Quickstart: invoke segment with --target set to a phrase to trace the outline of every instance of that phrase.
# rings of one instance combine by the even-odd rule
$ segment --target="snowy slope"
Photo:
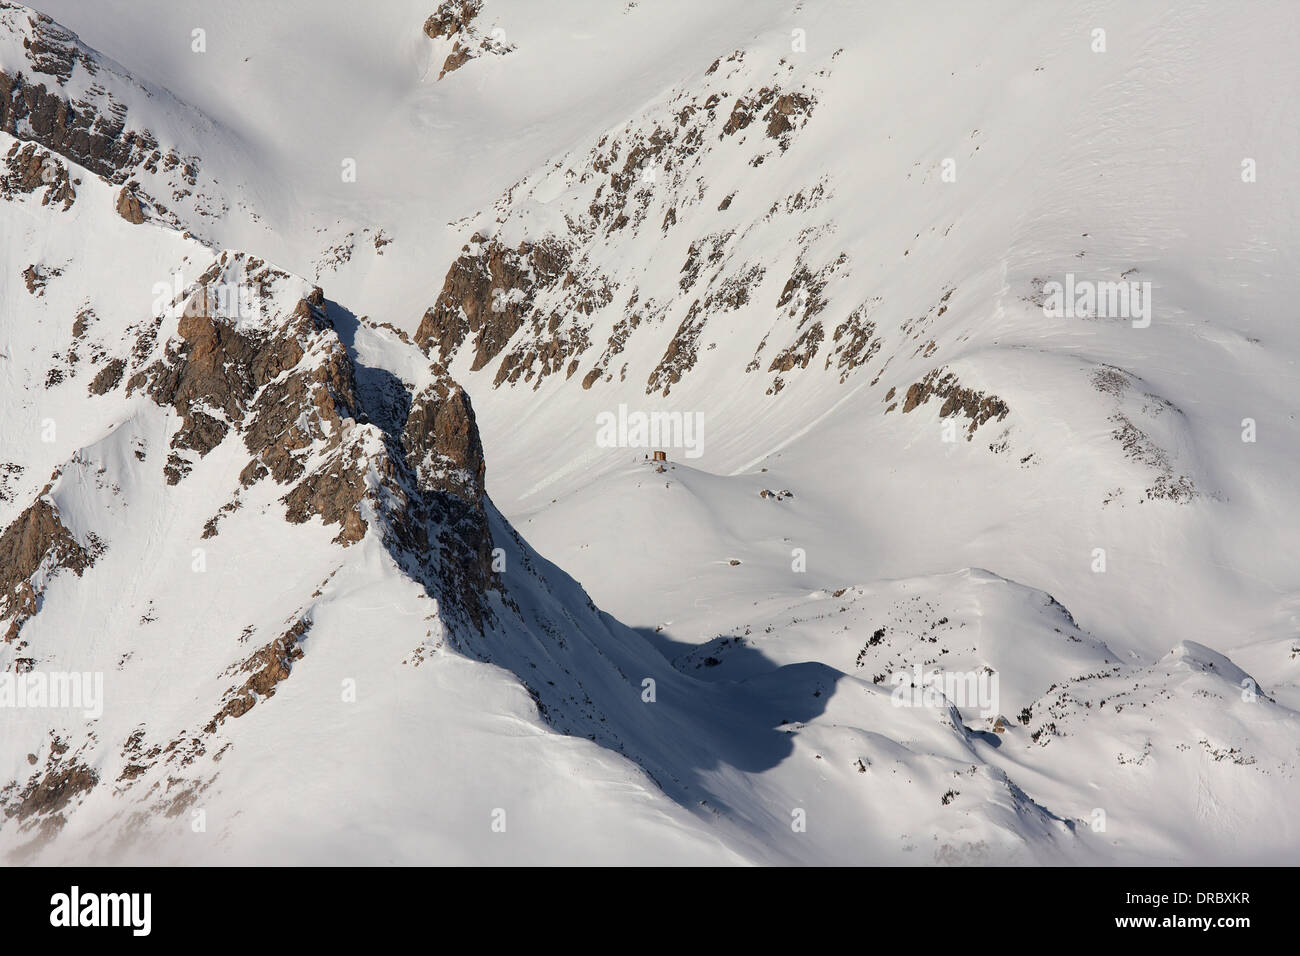
[[[557,2],[229,3],[46,0],[51,22],[15,5],[0,6],[0,66],[15,104],[35,86],[108,124],[89,148],[19,116],[1,133],[0,258],[0,507],[1,659],[7,673],[72,669],[105,674],[103,716],[10,709],[0,739],[0,851],[22,861],[142,859],[343,862],[969,863],[1287,861],[1293,854],[1300,671],[1295,497],[1296,189],[1283,172],[1300,145],[1292,104],[1300,81],[1281,40],[1298,26],[1291,5],[991,4],[935,9],[910,3]],[[603,443],[597,422],[621,409],[691,415],[699,445]],[[1048,315],[1052,283],[1134,283],[1150,312]],[[907,676],[934,671],[997,685],[993,710],[952,698],[899,707]],[[122,187],[139,198],[143,224],[122,216]]]

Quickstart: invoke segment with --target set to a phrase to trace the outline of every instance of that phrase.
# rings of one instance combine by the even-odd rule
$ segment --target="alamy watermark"
[[[214,282],[197,286],[189,296],[181,313],[189,317],[216,315],[229,318],[253,318],[257,313],[258,287],[250,283],[238,282]],[[182,297],[186,289],[181,272],[173,273],[172,282],[161,282],[153,284],[151,314],[155,317],[160,317]]]
[[[896,685],[891,694],[893,705],[899,707],[943,707],[950,703],[957,708],[977,708],[983,717],[995,717],[999,710],[999,675],[988,668],[964,672],[935,670],[925,671],[918,664],[911,672],[899,671],[891,675],[890,682]]]
[[[51,910],[49,920],[51,926],[59,928],[98,927],[115,927],[130,928],[134,937],[150,936],[152,894],[148,892],[97,893],[81,891],[80,886],[72,885],[68,893],[56,893],[50,897]]]
[[[0,674],[0,708],[81,709],[86,718],[99,719],[103,712],[103,672],[34,671]]]
[[[1151,323],[1151,281],[1094,281],[1086,279],[1077,279],[1073,273],[1066,273],[1064,283],[1054,280],[1047,282],[1042,286],[1044,315],[1050,318],[1116,318],[1131,319],[1133,328],[1147,328]]]
[[[682,449],[685,457],[691,459],[699,458],[703,453],[703,412],[629,411],[627,404],[618,404],[617,412],[603,411],[596,416],[597,433],[596,442],[600,448],[613,448]]]

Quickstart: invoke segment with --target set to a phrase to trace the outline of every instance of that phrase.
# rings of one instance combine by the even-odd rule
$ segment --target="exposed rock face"
[[[482,446],[468,395],[440,370],[439,378],[413,399],[401,439],[406,461],[422,487],[454,495],[471,504],[476,504],[484,492],[485,466]]]
[[[96,375],[89,385],[88,390],[92,395],[104,395],[116,389],[122,380],[126,365],[124,359],[114,358],[105,364]]]
[[[766,135],[770,138],[781,140],[783,152],[788,147],[789,140],[786,134],[802,126],[812,111],[813,103],[810,97],[797,92],[784,94],[778,97],[772,107],[763,117],[767,122]]]
[[[22,786],[16,780],[0,792],[0,802],[7,818],[16,820],[21,830],[39,829],[39,836],[47,838],[57,832],[66,822],[65,812],[99,783],[98,773],[85,764],[81,751],[69,755],[68,743],[52,734],[44,766],[37,769]]]
[[[187,208],[191,218],[221,214],[220,201],[194,193],[199,183],[199,159],[162,146],[153,131],[130,126],[128,106],[115,94],[132,87],[148,97],[155,94],[100,60],[71,33],[42,13],[0,0],[0,39],[21,40],[26,66],[0,68],[0,130],[23,142],[24,168],[18,177],[33,190],[40,181],[47,187],[43,201],[70,204],[76,193],[68,183],[66,167],[35,156],[38,165],[33,169],[27,147],[33,143],[120,186],[136,176],[149,181],[150,192]],[[155,218],[180,228],[182,219],[137,184],[134,190],[137,200],[148,199]],[[119,197],[119,212],[130,221],[137,221],[131,203]],[[79,96],[70,91],[86,86],[89,79],[89,91]],[[0,189],[6,195],[13,191],[13,183]],[[14,164],[11,160],[9,180],[14,178]],[[38,172],[44,180],[32,180]]]
[[[483,451],[469,396],[436,365],[434,381],[414,397],[396,448],[389,447],[393,467],[388,471],[385,534],[389,548],[411,575],[424,583],[430,595],[455,608],[479,631],[490,614],[485,603],[487,591],[500,589],[491,561],[493,545],[485,503]]]
[[[494,608],[511,606],[494,571],[483,449],[470,399],[440,365],[421,372],[416,387],[391,377],[376,381],[371,370],[357,368],[334,328],[323,292],[248,255],[225,253],[162,314],[136,326],[137,340],[122,356],[106,356],[90,390],[97,395],[125,389],[174,410],[179,420],[166,463],[137,449],[138,478],[179,483],[220,444],[248,454],[243,468],[223,456],[218,466],[236,488],[203,535],[220,535],[220,518],[239,509],[239,495],[270,490],[280,498],[289,522],[320,522],[337,529],[336,542],[343,548],[369,534],[380,540],[395,563],[434,598],[445,637],[474,654],[475,638],[494,623]],[[211,751],[225,724],[272,699],[310,649],[311,612],[302,609],[272,641],[261,637],[252,652],[225,671],[225,693],[212,701],[195,725],[152,739],[144,724],[122,744],[123,768],[111,772],[117,794],[142,782],[139,810],[172,818],[186,811],[211,782],[188,776],[185,767]],[[0,632],[20,650],[22,625],[40,610],[45,584],[68,569],[80,576],[93,566],[104,546],[93,536],[80,541],[61,519],[49,485],[0,536]],[[22,777],[0,782],[0,820],[37,840],[55,833],[84,797],[101,783],[103,747],[90,735],[78,753],[56,740],[47,753],[37,749]],[[73,343],[89,335],[97,317],[87,308],[73,320]],[[22,468],[0,465],[0,493],[7,477]],[[34,667],[32,658],[12,657],[15,667]],[[231,298],[232,285],[244,286],[249,295]]]
[[[795,368],[807,368],[821,344],[824,337],[823,327],[820,322],[816,322],[807,329],[794,344],[775,356],[768,371],[787,372]]]
[[[168,483],[177,484],[221,442],[238,439],[249,456],[231,501],[216,504],[204,536],[218,535],[220,519],[238,509],[241,495],[261,481],[283,486],[284,517],[295,524],[317,520],[338,529],[335,541],[345,547],[375,530],[400,566],[436,597],[447,625],[481,630],[490,613],[486,595],[500,586],[492,569],[492,542],[485,495],[483,449],[469,397],[437,364],[422,387],[401,397],[368,392],[365,406],[356,384],[355,366],[331,323],[323,293],[245,254],[224,253],[184,296],[173,319],[160,318],[143,326],[131,357],[109,359],[89,386],[93,394],[140,390],[181,417],[161,473]],[[105,546],[96,538],[80,542],[60,521],[49,487],[0,535],[0,622],[8,622],[5,641],[15,641],[25,622],[38,612],[46,583],[64,569],[81,576]],[[219,292],[237,281],[252,290],[252,300],[235,309]],[[285,645],[259,672],[278,674],[273,660],[292,661],[296,646]],[[240,692],[225,703],[225,716],[235,715],[249,694]],[[248,693],[271,696],[253,677]],[[166,322],[175,322],[172,336],[159,334]]]
[[[259,700],[274,696],[277,684],[290,677],[293,662],[304,657],[300,645],[310,629],[310,621],[300,620],[280,637],[263,647],[227,673],[238,672],[251,674],[243,684],[228,691],[222,707],[205,729],[205,733],[213,733],[226,718],[238,718],[252,709]]]
[[[80,62],[92,73],[98,71],[95,62],[80,49],[73,38],[42,16],[34,29],[41,38],[39,52],[35,42],[30,48],[34,71],[54,78],[53,91],[43,82],[34,82],[21,75],[0,71],[0,129],[16,138],[31,140],[114,182],[124,182],[133,168],[144,164],[159,145],[151,133],[126,128],[126,108],[110,99],[103,110],[84,102],[72,101],[55,91],[71,74],[73,64]]]
[[[30,264],[22,274],[27,291],[34,296],[40,297],[44,294],[44,290],[51,278],[56,278],[62,275],[62,269],[39,264]]]
[[[839,382],[844,383],[854,369],[868,363],[881,348],[881,339],[877,336],[875,323],[869,318],[880,301],[877,297],[865,303],[854,310],[843,322],[836,326],[833,337],[834,346],[826,357],[825,368],[830,369],[833,363],[840,373]]]
[[[736,248],[778,214],[804,213],[826,199],[826,182],[811,183],[757,219],[718,230],[716,211],[731,209],[734,188],[723,199],[709,173],[724,161],[730,169],[738,158],[752,167],[781,156],[810,119],[817,101],[813,89],[792,87],[784,69],[761,78],[739,51],[712,64],[703,83],[668,94],[645,114],[551,164],[544,175],[515,184],[496,204],[498,223],[507,224],[533,198],[558,211],[548,232],[536,235],[532,222],[511,223],[529,237],[512,248],[476,233],[448,271],[442,291],[422,322],[416,340],[448,363],[471,336],[475,347],[472,372],[496,362],[493,386],[525,381],[537,388],[548,375],[575,376],[585,390],[630,371],[614,363],[632,335],[671,319],[678,327],[655,367],[631,371],[646,378],[646,394],[668,394],[713,344],[701,338],[718,315],[756,305],[769,263],[744,262]],[[810,367],[829,331],[810,320],[828,301],[821,293],[845,260],[811,248],[821,233],[811,226],[797,233],[797,270],[784,292],[761,304],[795,320],[795,328],[770,331],[776,358],[769,352],[755,368],[777,374]],[[623,287],[628,272],[610,263],[609,248],[615,244],[635,249],[640,257],[664,235],[700,227],[703,218],[714,230],[695,234],[675,288]],[[430,28],[439,37],[462,27],[450,7]],[[605,340],[595,364],[582,369],[589,349]]]
[[[452,41],[452,50],[445,60],[439,75],[439,80],[484,53],[503,55],[512,51],[514,47],[506,43],[496,35],[483,36],[471,25],[482,9],[482,0],[443,0],[437,10],[424,22],[424,32],[430,39]]]
[[[765,87],[751,95],[738,98],[722,131],[722,136],[730,136],[745,129],[758,117],[766,122],[766,136],[779,141],[783,153],[790,143],[789,132],[801,128],[811,114],[814,102],[811,96],[797,92],[781,94],[778,89]]]
[[[74,35],[47,16],[20,6],[4,3],[4,8],[26,13],[31,29],[31,36],[25,43],[34,72],[54,77],[60,85],[66,83],[71,77],[75,66],[79,63],[93,74],[97,71],[97,63],[80,48]]]
[[[43,187],[42,206],[59,205],[65,211],[71,208],[76,199],[75,185],[80,182],[70,180],[67,167],[54,154],[31,143],[16,143],[10,149],[5,159],[5,173],[0,178],[0,197],[11,199],[17,196],[33,193]]]
[[[936,396],[944,400],[939,413],[941,418],[957,415],[965,416],[970,422],[967,432],[967,441],[972,440],[976,428],[990,420],[1003,420],[1011,410],[1000,398],[961,386],[955,374],[942,368],[931,371],[921,381],[914,383],[908,388],[902,409],[902,413],[908,413]]]
[[[474,58],[475,54],[472,47],[464,45],[458,40],[454,45],[452,51],[445,60],[439,75],[440,80],[448,74],[458,69]]]
[[[485,505],[483,450],[469,398],[439,365],[432,368],[432,382],[411,398],[371,395],[372,407],[364,406],[351,359],[335,332],[320,288],[313,289],[286,314],[252,319],[226,315],[212,289],[237,280],[251,284],[273,303],[289,277],[246,255],[224,253],[186,296],[174,337],[160,345],[151,345],[152,326],[142,334],[128,391],[145,390],[157,403],[174,407],[183,419],[164,470],[168,483],[180,483],[197,462],[235,431],[251,457],[240,477],[241,489],[207,526],[205,536],[219,534],[219,518],[237,509],[239,492],[267,479],[284,486],[285,517],[296,524],[317,519],[340,529],[335,540],[345,546],[360,540],[374,523],[396,560],[454,612],[480,628],[484,617],[483,592],[497,586],[491,567],[492,544]]]
[[[132,187],[128,185],[123,187],[119,192],[116,204],[116,210],[119,216],[128,222],[134,224],[142,224],[145,219],[139,198]]]
[[[47,485],[32,504],[0,534],[0,621],[9,620],[9,626],[4,635],[5,642],[14,642],[26,621],[39,611],[41,597],[50,579],[63,570],[69,570],[80,577],[103,550],[102,543],[93,537],[83,546],[63,524],[55,505],[47,497],[51,487]]]
[[[481,0],[445,0],[434,13],[424,23],[424,33],[432,39],[443,38],[450,39],[467,30],[471,22],[479,13],[482,5]]]
[[[159,403],[176,407],[184,422],[172,441],[166,472],[169,483],[179,483],[196,462],[224,440],[232,427],[242,430],[246,446],[263,472],[283,484],[302,477],[304,453],[318,440],[338,446],[344,419],[353,415],[356,404],[352,367],[325,311],[323,295],[318,288],[302,299],[288,316],[270,328],[242,324],[222,315],[211,287],[238,282],[264,293],[285,276],[254,259],[224,253],[187,299],[177,325],[177,337],[165,344],[163,357],[131,376],[128,392],[143,388]],[[314,361],[302,362],[311,351]],[[342,514],[330,515],[341,522]]]
[[[427,350],[437,344],[439,362],[447,362],[470,333],[474,335],[475,354],[472,369],[478,371],[496,358],[527,319],[536,327],[548,321],[533,308],[539,290],[557,287],[565,278],[570,258],[568,250],[558,242],[524,243],[513,249],[475,234],[447,274],[442,291],[417,328],[414,342]],[[500,374],[504,380],[512,369],[507,368]]]
[[[669,395],[672,386],[678,383],[686,372],[693,368],[698,358],[698,341],[707,317],[707,310],[702,310],[698,298],[693,303],[665,350],[664,354],[647,379],[647,395],[661,389],[664,396]]]
[[[762,266],[752,265],[724,278],[718,276],[711,285],[711,290],[704,298],[694,300],[660,361],[647,379],[646,394],[661,390],[665,397],[687,372],[693,369],[699,357],[699,341],[709,317],[742,308],[750,302],[752,292],[762,281],[766,270]],[[715,262],[722,258],[721,250],[730,238],[730,234],[708,237],[706,243],[692,245],[688,259],[683,268],[682,289],[693,288],[699,270],[704,267],[702,245],[711,246],[707,262]]]
[[[770,123],[768,135],[774,138],[790,126],[785,118],[794,112],[791,105],[794,101],[791,96],[781,96],[778,101],[779,90],[765,86],[756,92],[737,99],[727,121],[722,130],[721,136],[731,136],[747,128],[760,115]],[[778,127],[778,122],[787,124]]]

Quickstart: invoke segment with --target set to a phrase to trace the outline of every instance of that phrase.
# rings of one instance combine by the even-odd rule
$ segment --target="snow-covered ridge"
[[[74,351],[95,335],[97,374],[87,374],[76,360],[54,386],[62,407],[105,405],[117,411],[100,438],[77,448],[29,503],[15,493],[17,515],[0,535],[7,681],[33,686],[85,654],[76,649],[80,628],[69,627],[104,589],[133,591],[144,574],[158,587],[141,608],[136,628],[162,621],[194,630],[192,583],[210,580],[241,612],[261,603],[268,618],[227,634],[205,657],[216,669],[218,683],[172,713],[112,702],[130,684],[109,679],[106,723],[58,723],[43,747],[27,731],[42,727],[42,710],[20,711],[10,743],[29,748],[31,766],[0,788],[15,843],[23,857],[40,851],[86,798],[104,793],[107,809],[132,802],[146,832],[187,805],[207,786],[197,777],[229,749],[222,730],[273,697],[303,657],[303,644],[319,634],[312,598],[300,587],[252,598],[260,573],[234,566],[216,579],[206,577],[209,559],[283,536],[320,555],[302,558],[318,597],[356,544],[363,543],[362,568],[375,561],[436,600],[425,630],[461,643],[494,618],[489,594],[500,589],[488,564],[492,545],[477,434],[467,397],[437,369],[399,402],[391,385],[360,376],[337,332],[320,289],[245,253],[223,252],[193,283],[161,288],[154,317],[127,327],[105,328],[114,318],[85,308],[72,335]],[[129,637],[116,645],[117,673],[128,671],[138,651],[146,668],[163,661]],[[62,324],[46,313],[32,330],[58,342]],[[187,561],[158,560],[160,550],[188,549]],[[183,682],[196,677],[188,660],[176,674]],[[50,398],[43,399],[49,422],[60,422]],[[24,397],[20,376],[5,403]],[[115,220],[104,207],[91,207],[111,225]],[[53,221],[62,213],[34,205]],[[174,529],[158,538],[159,521]]]

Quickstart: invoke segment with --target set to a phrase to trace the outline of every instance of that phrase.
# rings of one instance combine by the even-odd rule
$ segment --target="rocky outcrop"
[[[1160,418],[1174,418],[1182,428],[1185,414],[1168,400],[1150,390],[1145,382],[1122,369],[1112,366],[1099,366],[1092,371],[1091,380],[1093,387],[1114,400],[1114,410],[1107,420],[1114,426],[1109,435],[1122,447],[1126,459],[1150,470],[1151,484],[1140,492],[1139,502],[1163,500],[1181,504],[1190,503],[1201,494],[1192,478],[1178,471],[1178,456],[1155,441],[1147,429],[1157,429],[1168,432],[1168,426],[1161,427]],[[1121,486],[1105,503],[1121,498],[1123,490]]]
[[[912,384],[906,392],[902,412],[907,413],[936,397],[943,400],[939,413],[940,417],[963,416],[969,420],[966,438],[970,441],[978,427],[991,420],[1002,421],[1011,410],[1000,398],[961,386],[955,374],[945,369],[941,368],[930,371],[922,380]]]
[[[485,616],[484,594],[497,586],[491,567],[492,544],[485,505],[483,450],[469,398],[440,365],[430,369],[430,382],[404,401],[375,393],[366,408],[353,362],[333,328],[322,291],[314,287],[282,315],[275,308],[298,281],[245,254],[224,253],[183,298],[174,336],[161,344],[152,343],[153,327],[143,330],[135,361],[141,366],[126,385],[128,392],[143,390],[157,402],[175,409],[181,418],[164,471],[168,483],[177,484],[215,447],[236,434],[251,457],[242,471],[235,500],[224,505],[204,532],[209,538],[219,533],[219,518],[238,509],[238,494],[265,479],[284,486],[285,519],[297,524],[315,520],[339,529],[335,541],[345,546],[361,540],[373,527],[402,567],[437,596],[448,612],[480,628]],[[264,303],[257,316],[230,315],[213,290],[237,280],[257,288]]]
[[[722,136],[731,136],[747,128],[755,119],[762,118],[766,123],[766,135],[781,142],[782,151],[788,148],[790,140],[787,134],[801,127],[811,114],[814,101],[810,95],[798,92],[782,94],[778,89],[765,87],[755,93],[738,98],[722,131]]]
[[[126,221],[133,224],[142,224],[145,220],[140,200],[133,187],[129,185],[123,187],[119,192],[116,203],[117,214]]]
[[[477,503],[484,493],[485,463],[480,437],[468,395],[440,369],[437,380],[413,399],[401,437],[405,460],[421,487],[456,496],[471,504]]]
[[[666,348],[659,362],[649,375],[646,387],[647,395],[661,389],[664,397],[669,395],[672,387],[678,383],[686,372],[693,368],[698,358],[698,341],[707,319],[707,310],[702,310],[700,300],[696,299],[691,305]]]
[[[15,641],[25,623],[38,612],[41,598],[50,580],[65,569],[80,577],[103,551],[103,544],[92,535],[85,544],[81,543],[61,521],[57,507],[48,497],[51,486],[47,485],[36,498],[0,535],[0,622],[10,621],[3,638],[7,644]]]
[[[553,333],[559,325],[550,321],[559,311],[544,316],[533,307],[539,292],[573,284],[567,268],[571,260],[568,249],[558,242],[522,243],[514,249],[476,234],[450,269],[436,303],[425,314],[415,334],[415,343],[428,351],[437,345],[439,362],[446,363],[471,333],[474,337],[473,371],[481,369],[497,357],[527,320],[538,328],[549,325]],[[518,360],[502,374],[503,380],[509,376]],[[582,307],[575,290],[574,305]]]
[[[740,309],[749,304],[754,291],[764,278],[765,270],[762,266],[754,265],[728,276],[720,270],[714,274],[707,296],[693,301],[660,360],[647,379],[646,395],[659,391],[666,397],[685,374],[695,367],[699,357],[699,340],[710,317]],[[693,243],[687,262],[682,269],[681,288],[686,289],[693,287],[698,270],[703,267],[699,248]],[[712,250],[707,257],[709,265],[722,259],[722,248],[731,235],[711,236]]]
[[[437,364],[421,375],[418,388],[397,380],[357,385],[357,368],[334,328],[323,292],[250,256],[226,252],[161,316],[141,324],[132,354],[107,360],[91,389],[100,395],[124,388],[174,410],[180,420],[166,465],[144,464],[157,481],[179,482],[220,443],[237,443],[248,456],[234,500],[221,508],[219,516],[238,510],[240,495],[258,483],[279,493],[288,522],[319,522],[338,529],[335,541],[343,548],[369,535],[380,540],[395,563],[433,597],[446,638],[469,650],[493,623],[495,606],[510,606],[495,572],[482,445],[470,397]],[[175,817],[191,805],[209,782],[188,778],[182,768],[210,751],[224,753],[211,740],[225,725],[272,699],[310,649],[311,611],[302,609],[270,640],[227,669],[228,687],[192,727],[148,745],[143,725],[125,742],[116,793],[153,778],[140,802],[164,817]],[[49,486],[0,536],[0,631],[8,623],[14,667],[32,667],[17,634],[38,610],[49,580],[69,570],[81,576],[104,548],[93,535],[81,541],[63,524]],[[55,740],[42,764],[33,753],[30,773],[0,785],[0,819],[39,838],[56,832],[83,797],[99,784],[103,765]],[[254,293],[238,305],[220,291],[241,282]],[[84,336],[96,319],[85,310],[75,320],[74,340]],[[83,748],[93,754],[99,746],[91,734]],[[207,538],[220,533],[216,519],[204,533]],[[17,468],[0,465],[0,479]],[[155,462],[137,451],[139,462]]]
[[[289,315],[267,327],[244,323],[223,314],[214,286],[228,288],[232,280],[265,296],[286,276],[255,259],[226,253],[199,281],[196,289],[188,295],[177,324],[177,336],[165,344],[162,357],[134,374],[127,385],[128,393],[144,388],[158,403],[175,407],[183,424],[172,440],[166,472],[169,483],[179,483],[201,457],[225,440],[232,427],[242,431],[246,447],[266,474],[285,484],[303,475],[302,453],[317,441],[338,444],[345,418],[353,415],[356,404],[351,365],[325,311],[323,294],[317,288],[300,300]],[[303,362],[309,351],[314,353],[312,362]]]
[[[432,39],[444,38],[451,39],[467,31],[471,23],[481,10],[482,0],[444,0],[435,12],[424,23],[424,34]]]
[[[62,269],[34,263],[29,265],[22,274],[27,291],[34,296],[41,297],[50,279],[60,277],[63,273]]]
[[[44,764],[23,783],[13,781],[0,791],[0,801],[5,817],[16,821],[22,831],[37,829],[40,838],[49,838],[66,824],[66,811],[78,802],[99,783],[99,774],[85,763],[84,746],[76,753],[69,754],[70,746],[53,732]],[[29,761],[34,763],[37,758],[30,754]]]
[[[489,35],[482,34],[471,24],[482,10],[482,0],[443,0],[436,12],[426,19],[423,29],[426,36],[434,40],[446,40],[452,42],[452,48],[445,60],[439,75],[439,80],[472,60],[486,53],[502,55],[513,51],[514,47],[506,43],[502,32],[496,31]]]
[[[790,140],[789,134],[803,125],[811,114],[814,103],[811,97],[803,93],[794,92],[778,96],[773,105],[763,117],[767,121],[766,134],[769,138],[780,140],[782,151],[789,147]]]
[[[74,69],[79,63],[93,75],[98,72],[98,65],[78,43],[75,34],[53,21],[50,17],[14,4],[4,3],[3,8],[26,15],[30,28],[30,35],[24,42],[33,71],[54,78],[61,86],[71,78]]]
[[[21,141],[23,151],[34,144],[120,187],[136,176],[150,180],[150,191],[184,208],[187,219],[220,214],[222,204],[208,196],[195,195],[199,174],[199,158],[161,145],[153,130],[132,125],[126,100],[136,93],[145,98],[157,95],[99,58],[73,34],[43,14],[15,4],[0,1],[0,42],[26,59],[0,69],[0,130]],[[34,189],[33,174],[40,174],[46,187],[45,203],[58,201],[68,206],[75,197],[75,177],[69,185],[66,166],[36,158],[44,166],[31,167],[31,153],[20,177]],[[148,201],[155,217],[176,227],[193,226],[157,200]],[[119,196],[119,212],[134,223],[137,211]],[[133,191],[139,201],[148,198],[145,189],[137,185]],[[11,187],[0,187],[0,193],[13,193]]]
[[[433,367],[434,381],[412,398],[411,409],[394,448],[390,443],[383,514],[385,541],[404,568],[446,607],[452,608],[478,631],[491,616],[487,602],[487,592],[501,588],[492,566],[493,545],[486,506],[485,467],[481,442],[469,396],[438,366]]]
[[[223,504],[204,532],[209,538],[219,533],[219,518],[238,510],[240,495],[261,481],[280,485],[285,519],[295,524],[316,521],[337,529],[335,541],[344,547],[376,532],[398,564],[436,598],[447,626],[481,629],[490,615],[488,593],[500,587],[490,560],[493,548],[486,501],[484,453],[470,399],[441,366],[433,365],[420,389],[406,388],[405,398],[366,392],[374,407],[365,407],[352,360],[333,327],[322,291],[246,255],[225,252],[175,306],[177,314],[144,324],[130,358],[111,358],[90,384],[91,393],[140,392],[176,412],[179,419],[161,475],[170,484],[180,483],[218,444],[238,440],[248,456],[232,500]],[[25,622],[38,612],[47,581],[67,569],[80,576],[104,548],[99,539],[78,540],[61,521],[48,487],[0,536],[0,621],[8,622],[7,641],[15,641]],[[236,306],[218,291],[239,281],[253,292]],[[293,659],[292,649],[286,646],[279,658]],[[228,701],[229,716],[242,705]],[[160,330],[174,322],[170,337]]]
[[[59,206],[65,211],[71,208],[76,199],[75,187],[81,181],[70,179],[67,166],[48,150],[42,149],[35,144],[14,142],[5,158],[4,173],[0,178],[0,197],[11,200],[22,195],[29,195],[43,188],[42,206]]]
[[[125,360],[119,358],[115,358],[110,360],[103,366],[91,381],[88,387],[89,394],[103,395],[115,390],[120,384],[124,374],[126,366]]]
[[[880,298],[874,298],[855,309],[843,322],[836,326],[833,336],[833,346],[825,361],[825,368],[829,370],[833,364],[839,372],[839,382],[844,383],[855,368],[869,363],[883,345],[876,332],[876,323],[869,318],[879,304]]]
[[[221,708],[205,728],[206,733],[212,733],[228,718],[238,718],[253,708],[257,702],[275,696],[276,686],[290,676],[293,663],[304,656],[300,646],[311,627],[310,621],[300,619],[282,635],[230,669],[225,673],[245,673],[250,674],[242,684],[227,691]]]
[[[772,372],[788,372],[795,368],[807,368],[812,359],[816,354],[825,336],[821,322],[815,322],[790,346],[783,350],[773,358],[768,370]]]
[[[18,139],[33,141],[116,183],[124,183],[134,169],[144,164],[160,146],[151,132],[127,129],[125,107],[110,101],[107,115],[91,104],[70,100],[40,83],[33,83],[21,74],[10,74],[0,70],[0,129]]]
[[[602,380],[626,379],[630,368],[614,364],[634,332],[652,329],[671,316],[678,326],[655,366],[631,372],[646,377],[646,394],[667,394],[716,342],[703,341],[703,331],[718,315],[750,306],[770,264],[734,261],[738,246],[782,211],[777,203],[761,218],[706,232],[700,221],[718,222],[712,212],[730,209],[734,188],[723,198],[708,173],[723,161],[732,169],[737,159],[753,167],[780,156],[810,119],[816,103],[815,91],[792,82],[785,68],[756,81],[756,70],[739,50],[709,67],[701,84],[673,92],[636,119],[602,135],[593,144],[556,160],[538,175],[515,184],[496,202],[497,222],[514,228],[477,232],[449,268],[441,293],[420,324],[416,339],[446,364],[471,337],[475,348],[471,372],[498,361],[493,386],[525,381],[538,388],[549,375],[562,374],[589,390]],[[811,226],[798,232],[796,269],[776,308],[797,322],[776,356],[765,355],[759,365],[777,373],[811,365],[829,331],[809,320],[827,304],[821,293],[845,257],[820,267],[804,264],[812,244],[829,226]],[[679,233],[696,227],[675,288],[653,289],[622,285],[630,273],[611,260],[610,245],[630,246],[640,259],[666,234],[674,238],[662,248],[678,248]],[[464,29],[473,12],[449,3],[430,21],[429,34],[443,39]],[[784,213],[794,215],[810,211],[828,196],[828,183],[819,180],[788,199]],[[522,216],[538,201],[554,212],[543,235]],[[593,365],[581,368],[589,348],[604,340],[604,349]],[[528,236],[510,246],[486,235]],[[627,302],[621,313],[610,305]]]

